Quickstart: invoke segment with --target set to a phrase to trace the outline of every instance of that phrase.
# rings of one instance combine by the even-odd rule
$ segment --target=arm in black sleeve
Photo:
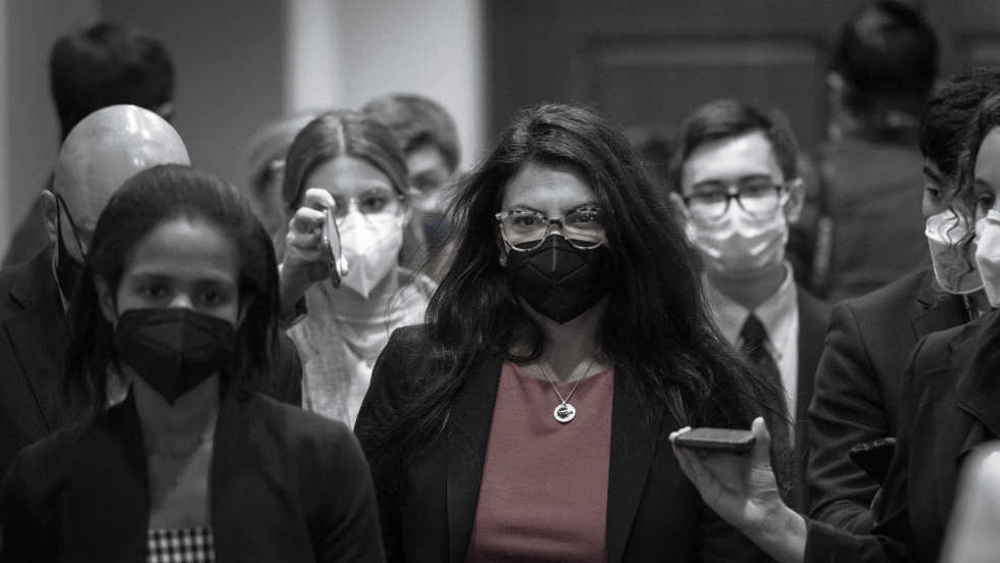
[[[415,339],[412,328],[395,330],[374,367],[371,382],[355,423],[355,432],[362,448],[370,463],[378,501],[383,543],[388,561],[403,561],[402,546],[402,516],[399,497],[400,477],[403,471],[403,461],[398,451],[389,451],[384,439],[386,431],[407,400],[406,384],[417,366],[413,345]]]
[[[833,309],[825,348],[818,365],[812,401],[809,410],[809,429],[810,450],[807,476],[810,492],[811,518],[858,533],[868,533],[873,525],[870,506],[879,488],[878,484],[850,459],[848,453],[853,446],[886,437],[892,433],[874,367],[860,326],[850,306],[841,303]]]

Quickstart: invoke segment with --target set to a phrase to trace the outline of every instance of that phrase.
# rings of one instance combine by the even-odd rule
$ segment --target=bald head
[[[170,124],[154,112],[133,105],[116,105],[101,109],[87,116],[71,130],[62,145],[54,175],[54,190],[64,201],[81,237],[88,242],[99,216],[113,193],[130,177],[143,170],[165,163],[190,164],[189,156],[182,140]],[[55,242],[57,208],[46,210],[46,222],[50,223],[50,238]],[[71,253],[76,254],[72,241],[74,236],[66,221],[62,221],[62,232]]]

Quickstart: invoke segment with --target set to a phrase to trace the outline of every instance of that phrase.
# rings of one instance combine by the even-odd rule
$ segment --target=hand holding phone
[[[675,446],[680,447],[740,455],[748,454],[752,450],[756,440],[751,430],[741,430],[701,427],[703,428],[695,428],[676,437],[674,441]]]
[[[332,208],[326,208],[320,244],[321,259],[328,264],[330,275],[330,280],[334,287],[339,287],[342,277],[347,275],[348,268],[347,259],[343,256],[340,236]]]

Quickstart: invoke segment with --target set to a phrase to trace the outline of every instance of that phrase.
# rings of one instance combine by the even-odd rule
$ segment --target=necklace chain
[[[575,392],[582,381],[586,378],[596,359],[596,356],[591,358],[582,378],[578,379],[568,394],[564,398],[562,395],[553,379],[549,374],[543,363],[540,362],[538,365],[541,370],[544,377],[550,384],[560,400],[562,404],[567,404]]]

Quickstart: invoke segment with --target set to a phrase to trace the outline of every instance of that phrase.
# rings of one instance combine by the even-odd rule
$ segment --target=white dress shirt
[[[735,302],[714,288],[709,281],[705,280],[706,296],[714,318],[724,337],[737,348],[741,347],[740,334],[744,324],[751,313],[757,316],[763,325],[768,335],[767,348],[777,364],[783,385],[793,431],[796,408],[799,349],[798,343],[799,325],[799,312],[797,298],[797,290],[790,265],[786,262],[785,266],[786,272],[784,280],[776,292],[761,303],[756,309],[752,311]]]

